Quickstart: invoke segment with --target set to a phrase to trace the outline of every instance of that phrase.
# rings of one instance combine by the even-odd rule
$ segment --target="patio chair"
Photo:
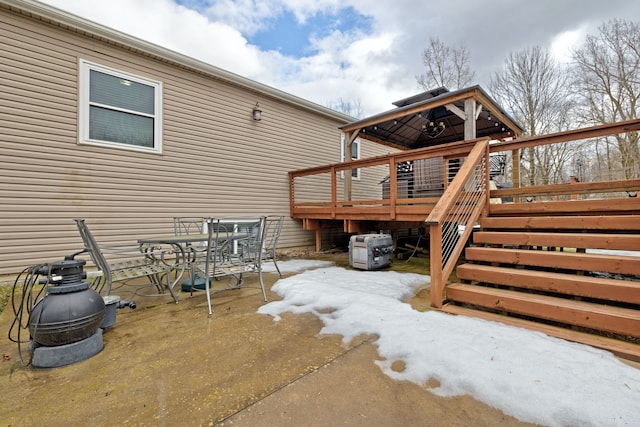
[[[205,217],[173,217],[174,231],[175,235],[179,235],[200,234],[205,231],[204,226]]]
[[[266,226],[264,244],[262,258],[262,263],[272,261],[280,277],[283,277],[277,264],[276,255],[276,251],[278,242],[282,228],[284,219],[284,216],[268,216],[266,220]]]
[[[183,236],[206,233],[205,217],[173,217],[174,233],[177,236]],[[206,246],[206,242],[187,242],[185,245],[186,249],[190,251],[199,250],[203,250]]]
[[[144,248],[139,245],[102,245],[98,243],[83,218],[75,219],[80,235],[94,265],[102,272],[101,276],[94,280],[93,287],[104,296],[110,295],[113,288],[114,283],[128,284],[130,280],[146,278],[147,282],[137,286],[152,286],[156,288],[159,294],[164,294],[167,289],[177,304],[177,296],[173,291],[170,276],[172,271],[176,267],[176,263],[171,261],[173,256],[175,256],[174,249],[155,247]]]
[[[195,261],[200,255],[207,250],[207,241],[189,242],[184,244],[185,253],[188,265],[187,270],[190,272],[189,277],[182,282],[182,291],[189,291],[192,295],[195,290],[201,291],[204,290],[205,280],[197,271],[192,276],[191,271],[191,263]],[[173,217],[173,228],[175,236],[186,236],[194,234],[207,234],[211,218],[199,217]],[[227,227],[220,223],[220,228],[221,234],[227,234]],[[221,245],[217,250],[218,255],[222,257],[222,251],[225,245]]]
[[[206,250],[193,252],[193,258],[190,264],[190,275],[192,279],[198,276],[204,277],[208,309],[208,315],[212,317],[211,292],[252,286],[243,286],[243,275],[247,273],[257,273],[259,278],[259,285],[264,301],[267,301],[262,274],[262,248],[264,244],[266,217],[256,219],[242,221],[242,226],[235,230],[229,231],[222,220],[210,218],[206,219],[208,234]],[[211,288],[213,280],[218,280],[223,278],[229,278],[233,281],[233,285],[227,284],[226,288],[213,290]]]

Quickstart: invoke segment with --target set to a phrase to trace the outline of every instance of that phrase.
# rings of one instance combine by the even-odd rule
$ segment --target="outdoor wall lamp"
[[[253,119],[256,121],[260,121],[261,119],[262,110],[261,110],[258,102],[257,101],[252,111],[253,115]]]

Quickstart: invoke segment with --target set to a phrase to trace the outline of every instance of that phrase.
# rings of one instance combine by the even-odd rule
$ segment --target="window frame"
[[[83,59],[79,59],[79,94],[78,145],[89,145],[133,151],[158,154],[162,154],[162,82],[154,80]],[[153,118],[153,147],[145,147],[118,142],[93,139],[89,138],[90,132],[90,106],[92,105],[90,101],[90,75],[91,71],[96,71],[123,79],[133,81],[137,83],[152,87],[154,90],[154,114],[145,116]],[[114,107],[111,111],[122,111]]]
[[[359,160],[361,157],[361,142],[359,138],[356,138],[352,143],[351,151],[352,155],[351,160]],[[344,134],[342,134],[341,139],[341,162],[346,162],[345,151],[345,143],[346,139]],[[360,180],[361,178],[360,168],[351,169],[352,179]],[[356,147],[356,157],[353,156],[353,148],[354,144]],[[343,180],[345,175],[342,170],[340,175]]]

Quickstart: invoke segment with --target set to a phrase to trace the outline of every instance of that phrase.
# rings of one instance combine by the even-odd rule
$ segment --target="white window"
[[[361,140],[357,139],[352,142],[351,149],[351,159],[356,160],[360,159],[360,141]],[[345,137],[343,133],[341,140],[341,161],[344,162],[346,161],[345,154]],[[350,170],[354,179],[360,179],[360,168]],[[344,172],[341,172],[341,177],[344,178]]]
[[[162,83],[86,61],[80,59],[80,102],[79,143],[156,153],[162,153],[162,128],[161,124]]]

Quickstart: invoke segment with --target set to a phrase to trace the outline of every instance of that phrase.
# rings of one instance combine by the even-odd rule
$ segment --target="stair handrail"
[[[431,282],[430,287],[431,303],[433,307],[440,308],[443,304],[443,294],[444,284],[452,272],[463,249],[488,200],[488,172],[487,168],[489,153],[489,137],[478,141],[468,155],[459,171],[425,221],[429,225],[430,247],[430,268]]]

